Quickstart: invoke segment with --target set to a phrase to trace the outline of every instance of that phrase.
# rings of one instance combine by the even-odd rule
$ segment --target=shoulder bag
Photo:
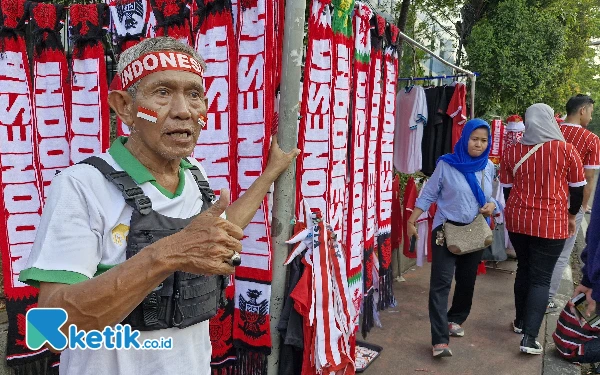
[[[455,225],[448,222],[444,223],[443,229],[446,243],[448,250],[454,254],[461,255],[481,250],[490,246],[493,242],[493,232],[482,214],[478,214],[474,220],[469,224],[462,226]],[[485,168],[482,172],[482,179],[481,186],[483,191],[485,176]]]

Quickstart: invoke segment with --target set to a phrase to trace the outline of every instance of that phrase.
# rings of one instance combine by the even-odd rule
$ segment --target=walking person
[[[432,260],[429,299],[429,313],[434,357],[444,357],[452,355],[449,345],[449,336],[460,337],[465,334],[462,324],[466,321],[471,308],[478,265],[482,256],[482,250],[462,255],[455,255],[449,251],[444,240],[443,224],[447,222],[456,225],[466,225],[472,222],[480,213],[487,217],[492,215],[498,205],[491,196],[494,173],[494,165],[488,158],[490,147],[490,125],[482,119],[474,119],[467,122],[464,126],[461,137],[454,147],[454,153],[443,155],[438,161],[436,168],[417,201],[416,206],[408,221],[408,238],[418,237],[415,220],[435,202],[438,208],[434,218],[432,236]],[[449,294],[454,276],[456,285],[451,308],[447,310]]]
[[[523,333],[519,351],[530,354],[542,354],[543,347],[536,341],[546,308],[552,272],[565,244],[565,240],[574,234],[576,227],[576,215],[581,206],[583,198],[583,187],[586,183],[583,173],[583,166],[579,154],[573,145],[566,142],[554,116],[554,110],[546,104],[538,103],[528,108],[525,117],[525,132],[520,142],[505,151],[501,161],[500,178],[506,197],[505,219],[510,238],[517,254],[518,267],[514,287],[516,318],[513,322],[513,330],[517,333]]]
[[[600,138],[586,128],[591,121],[594,108],[594,101],[590,96],[580,94],[569,99],[566,105],[567,115],[566,119],[560,126],[561,131],[566,141],[574,146],[579,153],[583,164],[585,179],[587,183],[583,191],[583,201],[582,206],[576,216],[576,226],[575,233],[567,239],[553,272],[550,286],[548,306],[546,312],[554,312],[558,307],[553,299],[559,287],[564,269],[569,263],[570,256],[576,241],[577,235],[581,227],[581,223],[592,192],[594,178],[596,170],[600,169]]]

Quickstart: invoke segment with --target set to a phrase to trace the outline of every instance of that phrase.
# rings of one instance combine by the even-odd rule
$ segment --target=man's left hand
[[[285,171],[294,160],[299,154],[300,150],[296,148],[288,153],[286,153],[279,147],[276,134],[272,138],[268,161],[265,171],[267,173],[272,173],[275,177],[275,178]]]
[[[484,217],[488,217],[492,215],[496,207],[497,206],[493,203],[488,203],[480,209],[480,213],[483,214]]]

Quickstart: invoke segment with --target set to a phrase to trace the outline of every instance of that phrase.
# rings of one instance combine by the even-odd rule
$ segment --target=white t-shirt
[[[427,106],[424,88],[420,86],[413,86],[408,88],[399,90],[396,100],[394,151],[394,166],[399,172],[410,174],[414,173],[422,168],[422,158],[421,145],[423,134],[423,126],[425,126],[427,119]]]
[[[37,287],[40,281],[70,284],[84,281],[97,275],[126,260],[126,240],[133,209],[125,203],[120,191],[95,168],[88,165],[76,165],[64,170],[53,179],[26,269],[21,272],[20,279]],[[169,350],[66,350],[61,353],[60,375],[99,375],[168,374],[189,375],[210,374],[211,343],[209,337],[209,322],[205,321],[184,329],[175,328],[141,332],[140,340],[172,337],[173,349]],[[189,218],[199,213],[202,206],[201,194],[190,171],[188,163],[182,162],[180,172],[180,182],[175,196],[162,188],[158,188],[156,182],[140,182],[153,177],[117,139],[111,148],[110,153],[99,155],[117,170],[124,170],[111,155],[115,156],[151,200],[153,209],[162,215],[178,218]],[[201,165],[193,158],[188,159],[207,176]]]

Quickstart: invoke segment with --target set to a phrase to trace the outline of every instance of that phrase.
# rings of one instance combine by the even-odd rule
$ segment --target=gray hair
[[[121,53],[117,66],[117,74],[120,74],[129,64],[142,55],[152,52],[168,51],[181,52],[190,55],[198,61],[205,71],[206,69],[206,65],[203,58],[200,55],[194,48],[171,37],[157,37],[146,39]],[[139,80],[127,89],[132,98],[136,97]]]

